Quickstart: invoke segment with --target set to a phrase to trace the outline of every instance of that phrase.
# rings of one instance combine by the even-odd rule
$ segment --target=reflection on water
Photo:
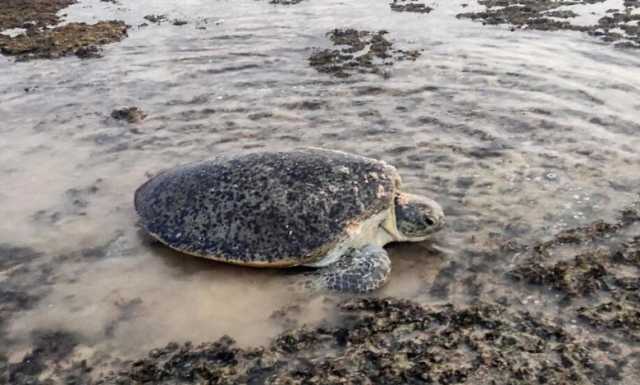
[[[399,168],[407,190],[436,198],[446,210],[449,227],[424,244],[390,245],[394,271],[388,285],[376,295],[392,295],[428,303],[461,303],[508,297],[517,306],[555,308],[514,289],[504,280],[505,262],[485,256],[499,242],[515,238],[523,243],[601,218],[610,221],[618,210],[634,200],[639,187],[640,77],[638,52],[617,50],[579,33],[512,32],[454,18],[461,10],[459,2],[442,2],[429,14],[392,13],[387,2],[308,1],[287,7],[254,1],[122,2],[116,5],[95,0],[70,6],[66,21],[120,18],[132,26],[125,41],[105,48],[105,58],[84,61],[74,58],[16,64],[0,56],[0,159],[2,215],[0,226],[0,284],[3,292],[20,289],[34,298],[3,317],[2,349],[17,361],[25,353],[33,330],[65,330],[78,335],[83,348],[130,357],[170,341],[205,341],[229,334],[244,345],[262,344],[292,322],[313,323],[330,317],[326,306],[334,296],[308,298],[290,288],[297,275],[288,271],[244,269],[180,255],[152,243],[138,231],[132,204],[133,190],[151,175],[169,167],[223,153],[311,145],[344,150],[383,159]],[[387,69],[388,77],[368,74],[339,79],[315,71],[306,61],[315,48],[329,47],[325,34],[336,27],[389,32],[386,38],[405,49],[424,49],[416,61],[399,62]],[[111,110],[130,105],[142,108],[149,117],[132,125],[111,119]],[[188,21],[188,25],[154,24],[139,28],[145,14],[163,14]],[[273,313],[288,306],[295,320],[283,321]]]

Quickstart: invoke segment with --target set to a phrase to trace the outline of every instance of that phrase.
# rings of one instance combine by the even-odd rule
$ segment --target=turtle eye
[[[435,225],[435,221],[429,216],[425,216],[424,219],[426,223],[430,226],[431,226]]]

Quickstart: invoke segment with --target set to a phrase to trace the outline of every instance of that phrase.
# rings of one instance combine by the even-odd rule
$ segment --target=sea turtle
[[[135,208],[141,219],[140,224],[150,235],[177,251],[223,262],[259,267],[274,267],[309,266],[318,268],[307,274],[306,285],[348,292],[366,292],[380,287],[390,274],[391,264],[383,245],[396,241],[422,241],[444,225],[444,215],[440,206],[430,198],[400,192],[400,176],[394,167],[382,161],[338,151],[315,148],[303,148],[287,151],[268,151],[217,157],[210,160],[189,164],[160,173],[139,187],[135,193]]]

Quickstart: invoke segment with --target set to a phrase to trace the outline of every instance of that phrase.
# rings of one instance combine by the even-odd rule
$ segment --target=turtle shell
[[[141,218],[141,224],[151,235],[172,248],[185,253],[216,260],[247,265],[282,267],[312,262],[322,257],[338,243],[347,238],[352,227],[390,207],[400,183],[400,178],[395,168],[381,161],[342,152],[311,148],[277,152],[260,152],[220,157],[175,168],[157,175],[138,188],[135,194],[135,208]]]

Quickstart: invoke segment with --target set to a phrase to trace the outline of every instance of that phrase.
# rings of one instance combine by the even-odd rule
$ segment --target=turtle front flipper
[[[372,245],[368,245],[359,249],[351,249],[337,261],[330,265],[310,273],[311,278],[310,285],[316,287],[343,292],[360,293],[368,292],[376,289],[382,286],[387,279],[391,270],[391,262],[385,249],[379,246]]]

